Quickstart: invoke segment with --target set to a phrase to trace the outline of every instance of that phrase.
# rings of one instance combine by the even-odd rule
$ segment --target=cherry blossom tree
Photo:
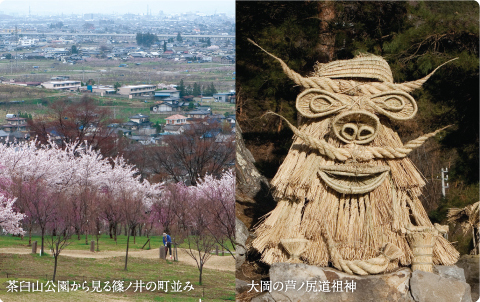
[[[24,214],[18,213],[13,209],[13,205],[17,199],[13,198],[8,198],[0,192],[0,226],[4,233],[17,234],[24,234],[23,230],[20,226],[20,221],[24,218]]]
[[[233,252],[235,249],[235,198],[234,194],[235,188],[235,179],[233,170],[228,170],[222,174],[221,178],[217,179],[211,175],[206,175],[203,179],[199,181],[196,187],[198,201],[204,210],[206,218],[208,222],[205,227],[221,247],[226,250],[235,258]],[[234,248],[231,251],[227,242]]]
[[[4,233],[17,234],[23,235],[24,233],[23,229],[20,226],[20,222],[26,215],[19,213],[14,209],[14,204],[17,198],[11,198],[10,194],[4,190],[11,185],[11,181],[7,178],[0,175],[0,227]],[[4,168],[0,165],[0,171]]]
[[[202,284],[203,269],[205,264],[212,256],[211,252],[215,245],[216,241],[207,230],[208,220],[207,210],[199,197],[197,188],[193,186],[188,187],[183,183],[179,182],[169,187],[168,197],[174,206],[173,210],[176,217],[177,230],[180,232],[185,231],[185,240],[188,245],[185,251],[195,262],[199,272],[199,283]]]
[[[50,236],[47,237],[47,244],[52,252],[52,256],[54,257],[54,270],[52,280],[55,281],[56,274],[58,263],[58,258],[62,251],[72,242],[70,239],[74,233],[74,229],[72,221],[72,211],[69,211],[68,204],[64,200],[69,198],[61,194],[56,194],[52,199],[52,203],[55,205],[56,213],[53,217],[52,221],[47,224],[47,228],[49,232]]]

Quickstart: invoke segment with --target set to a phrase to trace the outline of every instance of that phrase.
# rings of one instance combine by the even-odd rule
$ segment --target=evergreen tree
[[[188,95],[192,95],[193,91],[191,85],[189,84],[185,90],[185,94]]]
[[[180,82],[177,86],[177,89],[180,93],[180,97],[182,97],[186,95],[186,91],[183,79],[182,78]]]
[[[137,45],[148,47],[150,47],[150,46],[158,41],[158,37],[154,34],[147,33],[145,34],[141,33],[137,33],[136,35],[136,39]]]
[[[183,38],[181,36],[180,32],[178,33],[176,38],[177,42],[183,42]]]
[[[217,93],[217,91],[213,83],[213,82],[209,85],[208,85],[204,91],[204,95],[207,96],[213,96],[213,94]]]
[[[201,90],[200,85],[195,82],[193,88],[192,95],[195,96],[199,96],[201,94]]]

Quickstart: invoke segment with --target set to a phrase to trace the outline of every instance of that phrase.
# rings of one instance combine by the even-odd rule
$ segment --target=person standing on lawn
[[[168,233],[163,233],[163,242],[164,246],[166,246],[170,254],[170,259],[174,259],[172,257],[171,238],[170,235],[166,234]]]

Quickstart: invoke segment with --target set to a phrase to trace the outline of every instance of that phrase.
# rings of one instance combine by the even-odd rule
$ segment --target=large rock
[[[413,272],[410,282],[411,294],[416,302],[472,302],[471,298],[470,287],[466,282],[459,281],[453,278],[446,278],[436,274],[417,270]]]
[[[459,281],[466,282],[464,271],[464,269],[459,267],[455,265],[447,266],[436,265],[435,267],[434,265],[434,273],[439,275],[442,277],[447,278],[451,278],[455,279]]]
[[[274,263],[270,269],[270,278],[273,289],[270,294],[276,302],[291,301],[320,301],[330,302],[345,301],[352,302],[356,301],[361,302],[388,302],[392,301],[407,302],[414,302],[409,293],[409,281],[411,274],[411,269],[405,268],[391,273],[378,275],[364,276],[349,275],[332,268],[324,268],[302,264]],[[325,285],[329,288],[330,292],[320,290]],[[333,284],[337,289],[341,283],[341,291],[334,290]],[[355,284],[355,288],[348,288],[347,285]],[[283,284],[283,289],[278,291],[280,284]],[[275,290],[275,284],[277,284],[277,290]],[[318,285],[312,289],[314,284]]]
[[[250,289],[251,286],[248,285],[248,282],[236,278],[235,280],[236,284],[236,291],[237,293],[241,293]]]
[[[479,255],[463,255],[456,264],[459,267],[464,269],[465,277],[466,281],[471,287],[472,301],[477,301],[479,298]]]
[[[263,292],[263,293],[257,296],[252,299],[251,298],[251,302],[276,302],[273,298],[271,294],[268,292]]]
[[[246,147],[244,143],[240,127],[236,123],[236,165],[235,163],[236,179],[235,193],[236,203],[236,217],[240,219],[249,229],[258,222],[259,218],[266,214],[274,208],[276,204],[271,194],[269,183],[266,177],[259,173],[254,164],[255,160],[251,153]]]

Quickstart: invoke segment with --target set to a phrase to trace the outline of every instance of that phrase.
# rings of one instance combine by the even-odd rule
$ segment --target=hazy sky
[[[221,12],[233,15],[235,11],[235,0],[216,0],[212,1],[198,0],[102,0],[0,0],[0,11],[4,14],[9,14],[16,13],[24,15],[28,15],[30,6],[31,15],[71,14],[94,13],[110,13],[123,14],[127,13],[142,14],[147,14],[147,6],[152,15],[156,15],[161,11],[167,14],[173,13],[192,12],[197,12],[212,14],[216,12],[221,14]]]

